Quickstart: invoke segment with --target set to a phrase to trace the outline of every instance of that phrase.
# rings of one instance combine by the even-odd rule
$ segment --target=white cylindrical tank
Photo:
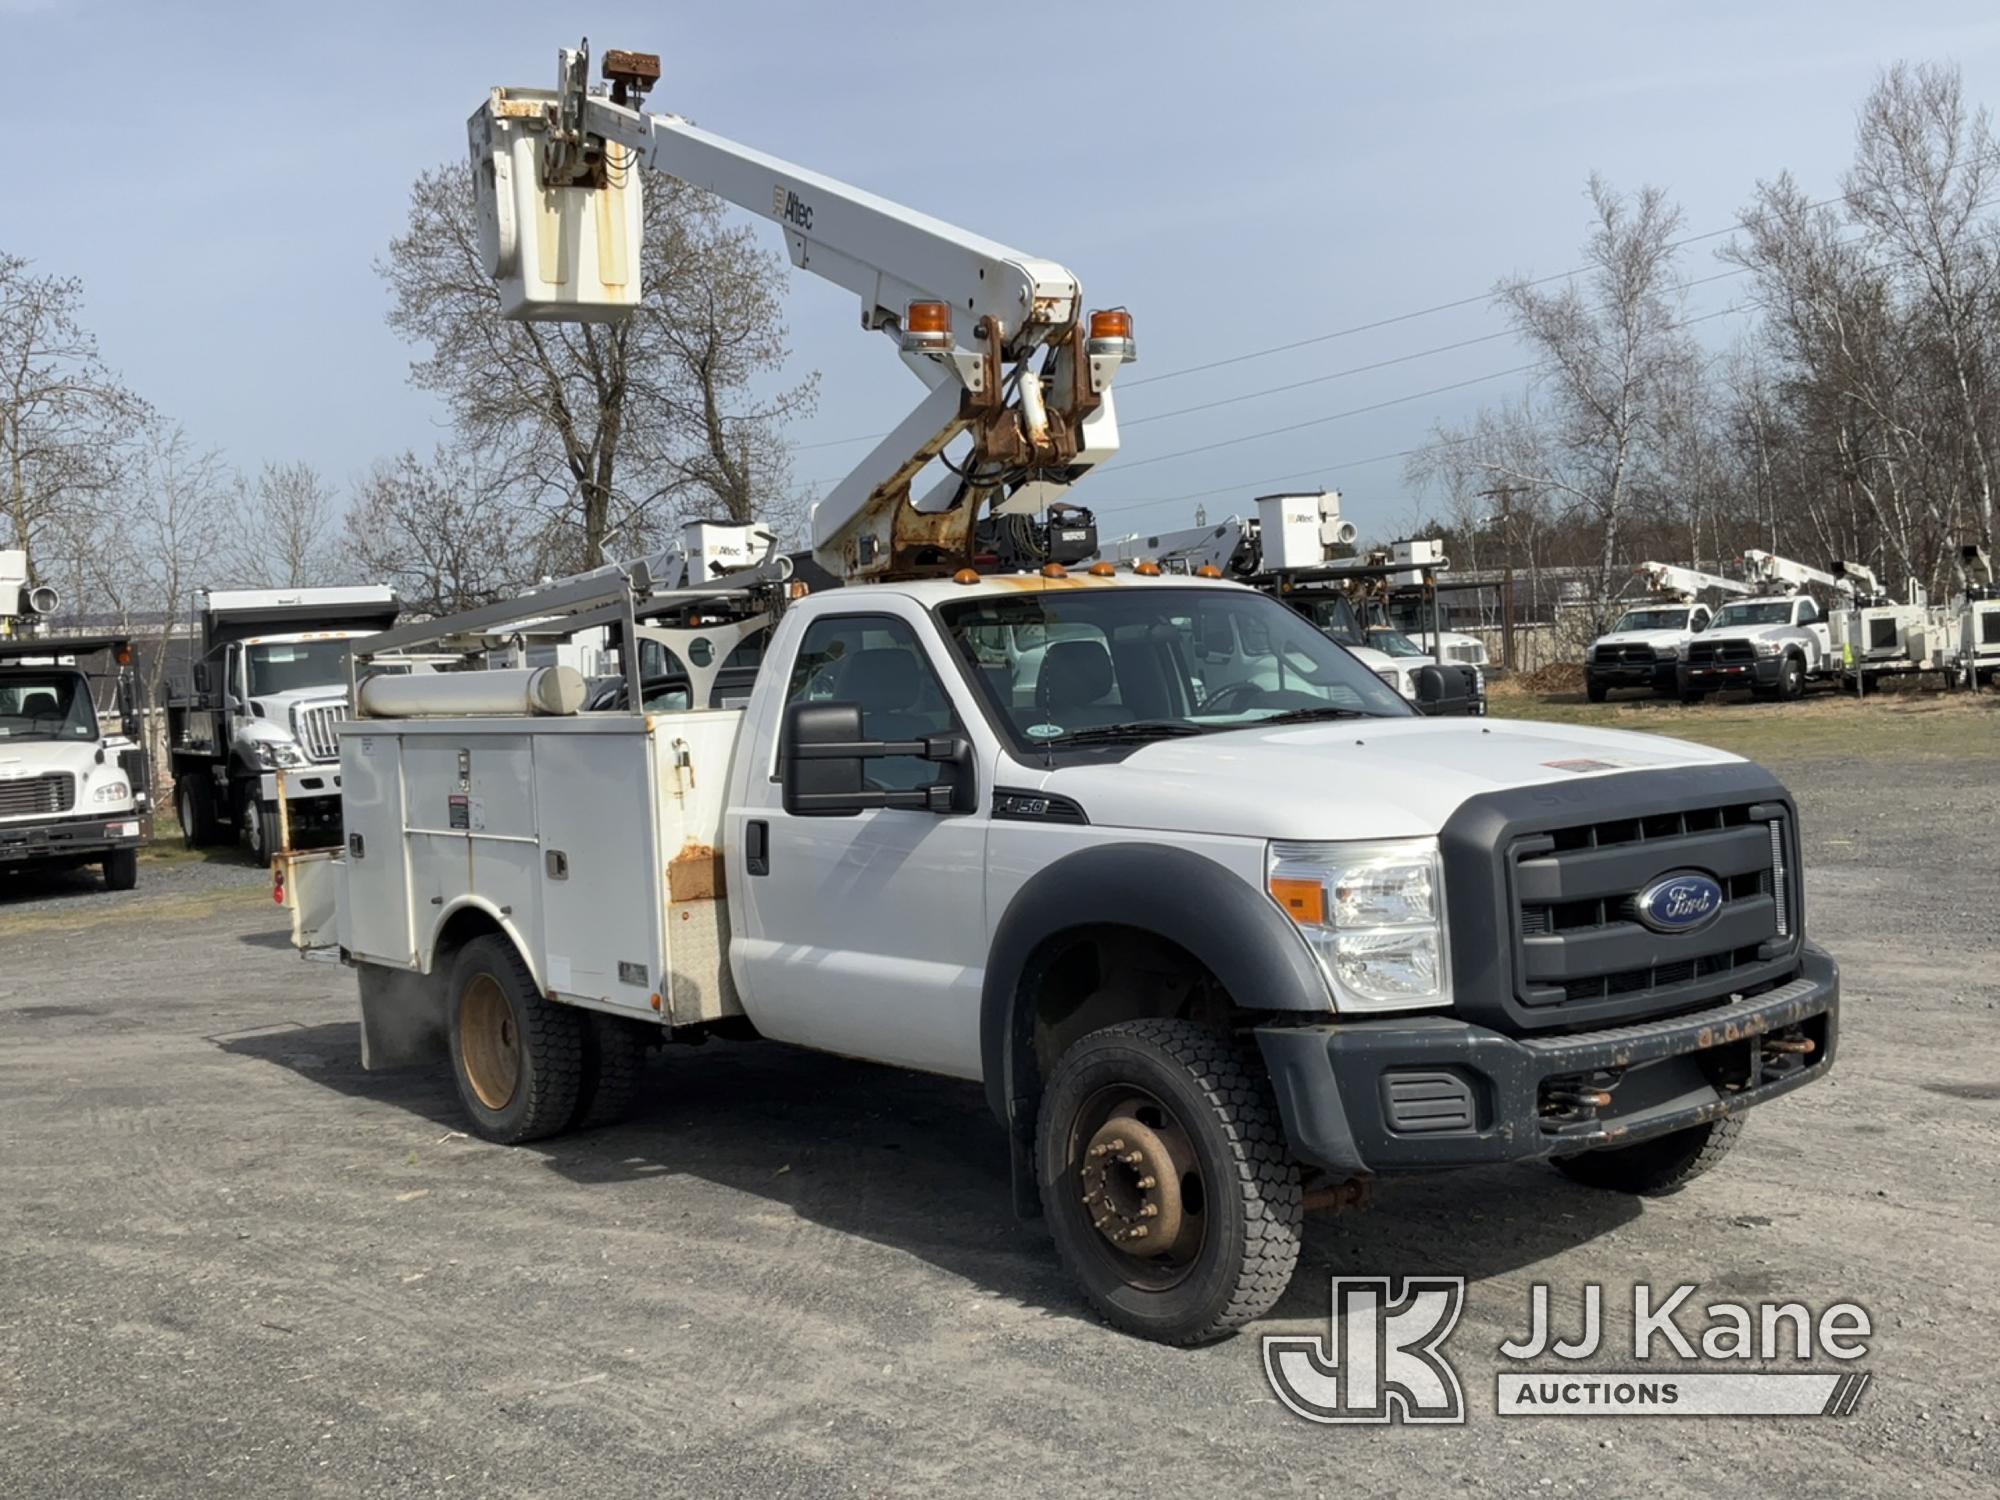
[[[544,668],[370,676],[359,685],[359,710],[362,717],[397,718],[475,716],[571,715],[580,711],[587,691],[584,679],[575,669],[563,665]]]

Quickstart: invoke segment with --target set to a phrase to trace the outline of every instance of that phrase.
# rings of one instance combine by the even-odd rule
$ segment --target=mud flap
[[[442,978],[365,963],[355,963],[359,989],[363,1068],[368,1071],[443,1060],[448,1054],[449,1022]]]

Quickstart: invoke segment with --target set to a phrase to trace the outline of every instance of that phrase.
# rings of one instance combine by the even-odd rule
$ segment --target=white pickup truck
[[[1046,1216],[1057,1250],[1092,1303],[1121,1329],[1180,1344],[1212,1339],[1269,1309],[1291,1278],[1308,1194],[1373,1175],[1544,1159],[1581,1183],[1646,1195],[1676,1190],[1723,1154],[1743,1112],[1826,1075],[1837,1039],[1837,966],[1805,938],[1797,812],[1771,773],[1726,753],[1675,740],[1521,721],[1427,718],[1294,611],[1240,584],[1180,577],[976,575],[851,586],[791,601],[777,617],[746,705],[667,712],[579,711],[582,684],[563,669],[364,678],[356,718],[338,726],[347,815],[344,850],[281,856],[276,869],[303,945],[332,944],[357,973],[366,1066],[438,1059],[450,1069],[471,1128],[492,1141],[520,1142],[617,1117],[631,1098],[645,1046],[743,1034],[980,1083],[1012,1160],[1015,1209]],[[719,660],[760,618],[730,627],[665,595],[591,595],[619,577],[521,601],[522,615],[680,609],[676,655]],[[494,611],[394,630],[356,651],[392,650],[512,628]],[[1215,678],[1197,644],[1225,633],[1263,646]]]
[[[1669,695],[1677,691],[1679,660],[1695,637],[1710,625],[1710,607],[1700,603],[1664,602],[1643,604],[1627,610],[1604,635],[1593,641],[1586,652],[1586,685],[1589,702],[1604,702],[1612,689],[1641,688]]]
[[[1734,600],[1718,609],[1707,630],[1689,643],[1676,675],[1682,702],[1699,702],[1710,692],[1748,686],[1758,698],[1789,700],[1801,697],[1810,678],[1834,675],[1842,664],[1834,648],[1828,621],[1810,595],[1797,594]]]

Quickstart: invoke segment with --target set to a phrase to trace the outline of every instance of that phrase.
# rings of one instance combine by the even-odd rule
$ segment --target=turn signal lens
[[[1325,885],[1319,880],[1274,876],[1269,879],[1269,893],[1293,920],[1301,925],[1318,926],[1326,924]]]

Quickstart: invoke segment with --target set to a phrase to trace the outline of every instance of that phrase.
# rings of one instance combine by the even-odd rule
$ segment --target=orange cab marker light
[[[1047,564],[1040,570],[1043,577],[1053,579],[1067,578],[1067,569],[1061,564],[1052,562]]]
[[[662,998],[658,993],[654,993],[650,997],[651,1008],[656,1011],[662,1010]]]
[[[1115,566],[1108,562],[1099,562],[1092,565],[1088,570],[1091,577],[1110,577],[1115,576],[1116,570]]]
[[[1206,564],[1196,570],[1196,576],[1207,579],[1217,579],[1223,576],[1221,570],[1213,564]]]
[[[1162,570],[1157,562],[1143,561],[1135,564],[1133,571],[1137,576],[1154,577],[1161,576]]]
[[[958,569],[953,575],[953,582],[962,585],[973,585],[980,582],[981,576],[976,570],[970,567]]]
[[[1274,877],[1269,880],[1269,892],[1291,918],[1300,925],[1325,925],[1325,891],[1322,883],[1314,879]]]

